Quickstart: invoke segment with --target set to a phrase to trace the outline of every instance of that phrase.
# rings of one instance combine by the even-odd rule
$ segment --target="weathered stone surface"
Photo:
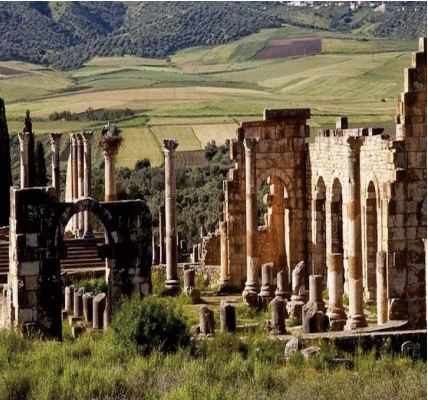
[[[270,302],[271,314],[271,323],[270,327],[271,329],[270,334],[286,334],[285,320],[287,316],[286,303],[283,299],[275,298]]]
[[[106,312],[106,294],[104,293],[100,293],[93,298],[93,314],[92,319],[93,325],[93,329],[99,330],[104,328],[104,322],[105,318],[104,315]]]
[[[311,358],[315,357],[319,355],[321,351],[320,347],[316,346],[311,346],[307,348],[301,350],[301,352],[305,358]]]
[[[319,310],[317,304],[313,302],[308,302],[303,306],[302,313],[302,333],[308,333],[323,332],[327,330],[328,326],[328,319],[324,312]]]
[[[299,339],[293,336],[287,343],[284,350],[284,356],[287,362],[289,360],[291,356],[299,350],[300,346]]]
[[[74,292],[74,312],[73,316],[77,318],[83,317],[83,300],[84,288],[79,288],[78,290]]]
[[[204,305],[203,305],[199,307],[199,323],[200,333],[206,335],[210,335],[214,334],[214,329],[215,325],[214,320],[214,312]]]
[[[83,302],[83,314],[85,322],[92,322],[93,314],[93,294],[89,292],[88,292],[84,294],[82,298]]]
[[[234,332],[236,329],[236,314],[235,307],[233,304],[223,301],[222,301],[220,305],[220,319],[221,331],[224,332]]]

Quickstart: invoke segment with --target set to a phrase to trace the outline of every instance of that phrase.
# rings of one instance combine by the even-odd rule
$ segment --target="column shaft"
[[[376,285],[377,291],[376,295],[377,305],[377,321],[378,325],[385,324],[388,320],[388,310],[387,287],[386,264],[386,254],[383,250],[377,253],[376,260]]]
[[[159,207],[159,262],[160,264],[164,264],[166,263],[165,256],[165,208],[166,207],[163,206]]]
[[[61,134],[55,133],[50,134],[51,142],[51,146],[52,156],[51,165],[52,185],[55,189],[57,199],[60,199],[60,144]]]
[[[329,297],[327,314],[330,320],[330,326],[332,330],[342,330],[346,322],[346,316],[343,304],[343,253],[333,253],[327,255],[328,279],[328,289]]]
[[[83,142],[81,134],[76,134],[77,154],[77,162],[78,180],[77,178],[78,184],[78,194],[77,198],[80,199],[84,196],[84,170],[83,172],[84,166],[84,159]],[[79,211],[78,216],[78,236],[83,238],[84,226],[84,213]]]
[[[71,149],[72,171],[71,177],[72,185],[72,201],[75,202],[78,197],[78,155],[77,138],[75,132],[69,136],[71,136]],[[79,227],[79,223],[78,216],[76,213],[73,217],[73,233],[78,236]]]
[[[228,255],[227,232],[227,223],[224,221],[220,221],[219,225],[220,235],[220,261],[221,265],[220,274],[220,286],[225,286],[229,283],[230,279],[229,265],[228,261]]]
[[[82,133],[83,142],[84,164],[84,184],[83,193],[84,197],[91,197],[91,146],[92,132],[89,131]],[[92,225],[92,214],[88,211],[84,211],[84,237],[89,237],[93,236]]]
[[[19,136],[20,150],[20,183],[21,188],[27,188],[29,185],[29,181],[28,158],[28,147],[30,135],[28,132],[22,132],[17,136]]]

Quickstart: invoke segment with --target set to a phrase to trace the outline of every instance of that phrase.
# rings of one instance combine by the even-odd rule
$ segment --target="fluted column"
[[[220,272],[220,286],[223,287],[228,285],[230,280],[230,275],[228,261],[227,227],[227,223],[224,221],[219,221],[220,239],[220,261],[221,265]]]
[[[75,137],[76,137],[77,151],[77,187],[78,193],[77,198],[80,199],[84,196],[84,164],[83,139],[80,133],[77,133]],[[79,211],[78,216],[78,237],[83,237],[84,227],[84,213]]]
[[[105,180],[105,202],[116,200],[116,192],[115,171],[115,167],[116,157],[122,140],[123,139],[119,136],[106,135],[100,139],[99,146],[102,148],[104,156]]]
[[[362,250],[361,239],[361,216],[360,193],[360,173],[359,156],[360,148],[363,142],[363,138],[348,138],[349,147],[348,158],[348,173],[349,177],[348,190],[347,216],[348,222],[348,264],[349,286],[349,314],[345,329],[349,330],[368,326],[364,314],[363,291],[362,266],[362,259],[361,254]]]
[[[248,294],[252,299],[259,289],[257,247],[257,196],[256,163],[256,146],[259,140],[255,138],[244,138],[245,156],[245,179],[246,201],[246,270],[247,276],[243,296],[244,300],[247,304],[251,303],[247,300]]]
[[[29,185],[29,180],[28,157],[28,146],[30,135],[28,132],[22,132],[18,134],[20,146],[20,180],[21,188],[27,188]]]
[[[83,169],[84,173],[83,180],[83,193],[84,197],[91,197],[92,193],[91,188],[91,143],[93,132],[91,131],[82,132],[83,146],[84,164]],[[93,237],[92,222],[92,215],[87,209],[84,213],[84,228],[83,237]]]
[[[178,145],[178,142],[174,140],[164,140],[163,144],[165,157],[165,214],[166,236],[166,277],[165,286],[167,291],[171,294],[176,294],[180,292],[180,289],[177,270],[177,233],[176,210],[176,182],[175,159],[175,152]]]
[[[58,133],[50,133],[51,145],[51,150],[52,154],[51,165],[52,185],[55,189],[57,199],[60,199],[60,190],[61,192],[60,185],[60,140],[62,135]]]

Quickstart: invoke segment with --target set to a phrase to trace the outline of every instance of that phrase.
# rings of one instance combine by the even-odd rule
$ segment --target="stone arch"
[[[294,187],[293,182],[287,173],[277,168],[273,168],[269,169],[266,169],[257,174],[257,188],[261,187],[262,183],[271,177],[275,177],[279,179],[287,192],[288,196],[292,195]]]

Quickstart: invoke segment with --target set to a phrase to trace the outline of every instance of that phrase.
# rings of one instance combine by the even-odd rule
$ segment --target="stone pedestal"
[[[214,325],[215,327],[214,318],[214,314],[212,310],[209,310],[207,306],[204,305],[199,307],[199,325],[200,333],[205,335],[214,334]]]
[[[257,234],[258,230],[257,221],[257,197],[256,166],[256,147],[259,140],[255,138],[244,138],[245,156],[245,180],[246,202],[246,270],[247,276],[243,296],[244,302],[248,305],[252,305],[252,300],[250,303],[249,298],[254,298],[253,293],[257,294],[259,287],[258,273],[257,242]]]
[[[30,138],[30,132],[22,132],[18,134],[20,149],[20,185],[21,189],[29,187],[29,180],[28,159],[28,146]]]
[[[287,299],[289,294],[288,285],[288,271],[282,270],[277,273],[275,296],[276,297],[285,300]]]
[[[61,192],[60,191],[60,140],[62,135],[58,133],[50,133],[51,145],[51,150],[52,152],[51,165],[52,185],[56,192],[57,199],[60,199]]]
[[[361,251],[362,253],[361,237],[360,188],[360,178],[359,151],[364,139],[352,137],[348,139],[349,146],[348,159],[348,173],[349,177],[348,190],[347,216],[348,238],[348,264],[349,286],[349,316],[346,324],[345,329],[350,330],[368,326],[364,315],[363,292],[362,263]]]
[[[222,301],[220,305],[220,319],[221,331],[224,332],[232,332],[236,331],[236,317],[235,306],[225,301]]]
[[[285,301],[278,298],[274,298],[270,303],[271,312],[270,333],[273,334],[286,334],[285,320],[287,316],[286,305]]]
[[[346,315],[343,304],[343,256],[341,252],[327,255],[328,275],[328,286],[329,298],[327,315],[330,322],[330,330],[337,331],[343,330],[346,320]]]
[[[165,168],[165,214],[166,236],[166,276],[165,287],[168,294],[174,295],[179,293],[180,289],[177,270],[177,238],[176,205],[176,181],[175,158],[175,151],[178,146],[178,142],[174,140],[164,140]]]
[[[273,263],[267,263],[262,265],[261,269],[262,275],[262,284],[259,296],[261,300],[263,307],[267,308],[270,302],[273,298]]]

